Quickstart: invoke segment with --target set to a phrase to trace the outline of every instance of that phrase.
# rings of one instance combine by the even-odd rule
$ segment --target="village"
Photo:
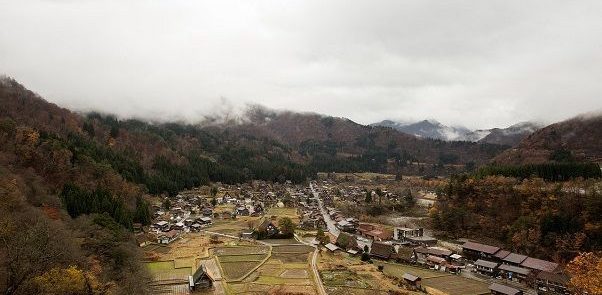
[[[392,214],[394,222],[361,214],[352,216],[348,207],[360,206],[366,198],[396,204],[404,200],[411,205],[405,212],[426,212],[436,200],[436,195],[425,185],[414,186],[416,193],[410,194],[411,200],[384,185],[376,190],[364,189],[372,184],[386,184],[391,176],[380,176],[376,179],[350,179],[349,174],[342,178],[329,175],[303,185],[294,185],[288,182],[282,184],[259,181],[237,185],[218,184],[183,192],[172,198],[157,199],[153,205],[153,223],[149,226],[135,225],[136,237],[145,254],[143,261],[153,277],[149,285],[155,294],[260,294],[264,293],[323,294],[475,294],[568,294],[567,285],[569,278],[558,264],[505,250],[499,247],[468,239],[440,240],[434,237],[418,213],[402,218],[401,212]]]

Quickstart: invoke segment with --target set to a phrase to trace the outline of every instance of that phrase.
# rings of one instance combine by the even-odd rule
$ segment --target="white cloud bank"
[[[27,1],[0,1],[0,72],[13,77],[52,102],[79,110],[93,109],[125,116],[198,119],[217,110],[236,109],[248,103],[258,103],[272,108],[314,112],[347,117],[362,123],[370,123],[387,118],[408,120],[434,118],[444,123],[479,128],[507,126],[523,120],[556,121],[602,108],[602,1],[204,1]]]

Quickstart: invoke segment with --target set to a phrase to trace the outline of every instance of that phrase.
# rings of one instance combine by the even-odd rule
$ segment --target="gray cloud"
[[[198,120],[209,114],[235,112],[251,102],[278,109],[309,111],[350,118],[364,124],[388,118],[405,120],[435,118],[444,123],[479,128],[506,126],[524,120],[556,121],[601,108],[602,76],[602,1],[426,1],[161,1],[0,1],[0,71],[15,78],[55,103],[80,110],[93,109],[127,116]]]

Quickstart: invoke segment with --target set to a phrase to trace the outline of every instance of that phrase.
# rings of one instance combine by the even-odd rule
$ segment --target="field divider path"
[[[245,274],[241,277],[236,279],[230,280],[227,281],[230,283],[236,283],[241,282],[247,277],[257,270],[259,268],[264,265],[271,256],[272,254],[272,246],[270,245],[269,247],[268,254],[260,263],[251,270]],[[219,256],[217,259],[219,260]]]
[[[325,289],[318,270],[317,265],[317,258],[319,253],[319,249],[318,246],[313,245],[309,243],[304,242],[303,240],[299,238],[297,234],[294,234],[295,239],[301,243],[310,246],[314,248],[314,251],[312,256],[311,263],[312,270],[314,274],[314,279],[318,293],[320,295],[327,295],[327,293]]]

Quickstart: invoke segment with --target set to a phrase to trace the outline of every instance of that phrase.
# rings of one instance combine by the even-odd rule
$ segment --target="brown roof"
[[[378,238],[382,240],[388,240],[392,238],[393,237],[393,233],[391,231],[384,229],[375,229],[365,233],[366,235]]]
[[[538,270],[550,272],[554,272],[558,267],[558,264],[553,262],[534,258],[530,257],[527,257],[521,264],[522,267]]]
[[[476,261],[475,262],[474,264],[476,265],[485,267],[495,269],[498,265],[497,263],[480,259]]]
[[[490,290],[498,292],[503,294],[512,295],[520,294],[522,292],[518,289],[515,289],[515,288],[504,285],[499,284],[495,283],[492,283],[489,287]]]
[[[501,249],[503,250],[498,251],[494,256],[500,259],[503,259],[508,256],[511,252],[506,250]]]
[[[447,261],[443,258],[431,255],[427,256],[427,261],[435,262],[436,263],[441,264],[446,262]]]
[[[428,254],[438,256],[449,256],[453,254],[453,252],[449,250],[443,249],[434,248],[430,247],[418,247],[414,249],[417,253],[419,253]]]
[[[373,242],[371,246],[370,253],[372,255],[380,258],[389,259],[392,255],[396,253],[394,246],[389,244],[386,244],[378,242]]]
[[[462,249],[467,249],[493,255],[494,254],[501,249],[498,247],[472,242],[466,242],[462,247],[464,248]]]
[[[375,229],[375,226],[371,224],[364,223],[360,223],[357,230],[360,232],[367,232]]]
[[[411,282],[414,282],[420,280],[420,277],[414,275],[409,273],[404,273],[402,277],[404,277],[402,278]]]
[[[545,280],[550,282],[559,283],[563,285],[567,285],[570,280],[570,278],[567,274],[563,273],[553,273],[545,271],[541,271],[537,276],[538,279]]]
[[[515,266],[506,264],[501,264],[498,268],[505,271],[516,273],[524,275],[528,275],[530,272],[530,270],[529,269]]]
[[[338,236],[336,241],[335,244],[346,249],[358,248],[358,245],[357,240],[355,236],[345,232],[340,232],[339,236]],[[347,244],[343,246],[344,238],[345,237],[347,237]]]
[[[527,256],[518,254],[516,253],[512,253],[510,254],[504,258],[503,257],[503,261],[518,264],[522,263],[526,258],[527,260]]]

